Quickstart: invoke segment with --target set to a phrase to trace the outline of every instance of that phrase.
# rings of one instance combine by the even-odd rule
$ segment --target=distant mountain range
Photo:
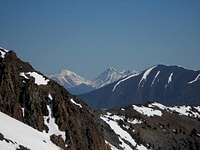
[[[131,104],[143,104],[148,101],[157,101],[166,105],[170,105],[177,104],[175,105],[185,104],[194,105],[200,103],[200,71],[189,70],[178,66],[172,66],[158,65],[147,69],[137,74],[133,74],[126,77],[120,80],[105,86],[101,88],[91,92],[79,96],[85,101],[92,106],[98,108],[107,108],[114,107],[123,106]]]
[[[73,94],[80,94],[89,92],[93,90],[97,89],[114,82],[118,80],[131,74],[135,74],[137,72],[135,71],[120,71],[114,68],[111,67],[107,69],[104,72],[99,75],[93,80],[88,80],[73,72],[69,70],[65,69],[61,70],[61,72],[57,74],[55,74],[49,75],[49,77],[59,83],[59,84],[63,86]]]

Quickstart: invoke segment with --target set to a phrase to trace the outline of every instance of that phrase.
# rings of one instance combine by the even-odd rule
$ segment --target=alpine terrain
[[[92,106],[98,108],[108,108],[115,107],[126,106],[130,104],[143,104],[149,101],[155,100],[163,104],[168,105],[174,105],[172,104],[179,105],[185,104],[192,105],[198,105],[200,102],[200,71],[189,70],[178,66],[173,66],[157,65],[143,71],[140,73],[130,75],[120,80],[88,93],[80,95],[83,100]]]
[[[9,51],[0,47],[0,149],[4,150],[17,149],[25,150],[30,149],[38,150],[39,149],[43,150],[58,149],[81,150],[107,150],[108,148],[105,143],[104,137],[100,130],[99,126],[97,124],[97,119],[94,111],[78,98],[72,95],[60,85],[44,76],[43,74],[37,71],[29,64],[20,60],[13,51]]]
[[[104,72],[99,75],[93,80],[87,80],[79,75],[69,70],[65,69],[61,70],[61,72],[57,74],[53,74],[49,75],[49,77],[57,82],[61,85],[63,86],[72,93],[78,95],[76,94],[81,94],[89,92],[102,87],[106,85],[114,82],[128,75],[136,73],[135,71],[131,72],[132,71],[120,71],[114,68],[111,67],[107,69]]]
[[[178,106],[170,106],[172,107],[165,106],[157,102],[151,102],[144,105],[132,105],[125,107],[117,109],[104,110],[103,112],[100,112],[100,118],[104,121],[100,123],[104,129],[103,131],[105,135],[107,143],[110,145],[112,150],[161,150],[200,150],[200,106],[188,106],[184,105]]]
[[[175,105],[167,106],[155,101],[149,102],[142,105],[133,103],[135,102],[130,100],[131,105],[127,106],[109,109],[101,109],[95,111],[77,97],[72,95],[63,87],[34,69],[29,63],[24,62],[18,58],[14,52],[0,48],[0,149],[5,150],[57,150],[61,149],[70,150],[181,150],[200,150],[200,105]],[[183,73],[188,72],[188,78],[187,85],[199,83],[198,78],[192,79],[199,73],[197,72],[177,67],[157,66],[147,70],[140,74],[132,74],[123,78],[114,83],[101,88],[99,90],[110,87],[112,87],[112,92],[122,90],[121,94],[123,95],[123,84],[130,80],[140,76],[139,82],[138,86],[145,87],[153,71],[162,73],[167,68],[174,68],[173,75],[178,74],[176,70],[179,68]],[[167,84],[164,85],[166,89],[176,78],[170,74]],[[160,81],[156,72],[156,75],[151,83],[152,86]],[[106,103],[106,106],[111,106],[110,104]],[[195,88],[199,88],[196,84]],[[125,100],[122,97],[121,101]],[[128,89],[128,82],[126,88]],[[189,76],[193,73],[192,77]],[[181,73],[177,78],[181,76]]]

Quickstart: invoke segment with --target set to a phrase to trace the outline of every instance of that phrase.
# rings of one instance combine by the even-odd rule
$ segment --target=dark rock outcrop
[[[94,111],[91,109],[84,103],[76,97],[67,92],[64,88],[53,81],[49,80],[47,85],[37,85],[34,77],[26,74],[27,78],[19,74],[23,73],[34,72],[38,74],[47,79],[47,78],[40,73],[35,70],[30,64],[22,61],[18,58],[14,52],[10,51],[6,53],[5,59],[0,57],[0,111],[7,114],[12,117],[17,119],[23,122],[40,131],[44,131],[48,132],[49,128],[45,123],[44,117],[49,115],[49,111],[47,107],[48,105],[52,111],[51,117],[55,118],[55,122],[57,125],[60,131],[64,131],[66,140],[62,139],[59,135],[59,137],[52,135],[52,141],[61,147],[66,149],[93,150],[107,150],[106,146],[103,135],[102,135],[96,122],[96,117]],[[72,99],[82,107],[77,106],[76,104],[72,103],[71,99]],[[47,95],[51,94],[52,99]]]

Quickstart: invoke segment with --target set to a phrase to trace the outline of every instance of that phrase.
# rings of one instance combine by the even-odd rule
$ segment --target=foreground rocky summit
[[[3,128],[0,128],[0,144],[5,143],[9,145],[14,145],[20,149],[34,149],[30,143],[24,142],[25,138],[31,136],[23,136],[29,129],[24,127],[24,133],[21,133],[21,138],[12,138],[10,133],[19,134],[16,130],[21,128],[17,127],[18,123],[21,127],[28,125],[35,129],[31,129],[30,128],[30,133],[37,132],[32,130],[36,129],[42,137],[46,137],[42,140],[45,143],[53,142],[55,147],[59,147],[63,149],[78,150],[106,150],[107,148],[103,136],[98,127],[94,113],[88,106],[77,98],[68,93],[64,88],[53,81],[47,78],[37,71],[29,64],[22,61],[18,58],[14,52],[1,48],[0,49],[0,108],[1,116],[0,120],[3,121],[2,118],[4,115],[4,119],[11,123],[13,122],[13,128],[9,125],[8,125],[10,132],[7,132],[3,131]],[[10,119],[9,116],[10,116],[24,123],[23,125]],[[9,133],[9,135],[5,134]]]

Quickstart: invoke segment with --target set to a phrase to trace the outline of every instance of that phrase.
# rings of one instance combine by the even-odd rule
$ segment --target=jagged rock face
[[[130,148],[140,150],[150,150],[148,149],[157,150],[200,150],[200,106],[195,107],[189,106],[177,106],[169,107],[162,105],[158,103],[150,103],[145,105],[134,105],[126,107],[119,109],[112,109],[101,112],[101,119],[104,121],[101,123],[107,141],[114,147],[121,150],[124,146],[126,148],[123,150],[129,150]]]
[[[48,79],[38,72],[34,70],[30,64],[23,62],[17,57],[15,53],[10,51],[6,53],[6,58],[0,58],[0,111],[9,115],[27,124],[40,131],[50,133],[51,123],[54,123],[54,126],[58,126],[58,130],[64,134],[64,140],[61,136],[55,135],[50,135],[53,142],[64,149],[77,149],[81,150],[85,149],[92,150],[103,150],[107,149],[103,136],[100,132],[98,127],[96,123],[96,119],[94,113],[86,104],[82,102],[77,98],[69,94],[64,88],[53,81]],[[37,84],[36,80],[40,81],[41,79],[49,83]],[[35,76],[27,73],[33,72],[37,75],[41,75],[43,77],[38,76],[34,77]],[[45,116],[48,117],[45,123]],[[54,118],[55,122],[53,120]]]

